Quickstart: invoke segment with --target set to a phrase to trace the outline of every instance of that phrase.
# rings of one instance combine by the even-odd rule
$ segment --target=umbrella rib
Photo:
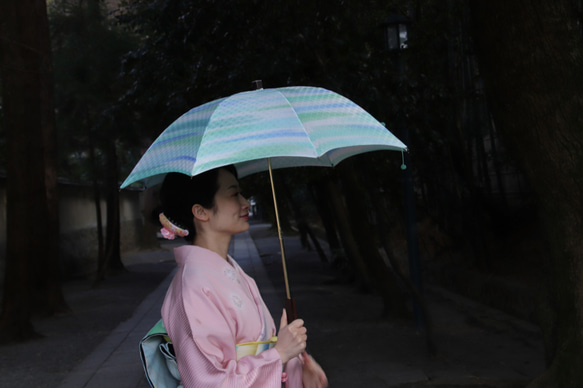
[[[298,115],[295,108],[285,95],[280,91],[276,92],[283,98],[285,102],[289,107],[299,125],[302,129],[310,145],[313,149],[315,156],[316,154],[316,159],[319,159],[318,151],[311,139],[305,128],[304,124]]]

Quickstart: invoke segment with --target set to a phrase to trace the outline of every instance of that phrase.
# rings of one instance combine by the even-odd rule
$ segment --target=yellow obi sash
[[[241,359],[242,357],[250,355],[257,355],[266,350],[270,349],[275,346],[277,340],[277,336],[272,336],[269,340],[265,341],[259,341],[242,343],[236,345],[236,351],[237,361]]]

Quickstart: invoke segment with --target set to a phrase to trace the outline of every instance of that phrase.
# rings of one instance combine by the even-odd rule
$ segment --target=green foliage
[[[121,147],[129,141],[134,142],[130,117],[132,112],[126,111],[117,102],[125,89],[119,79],[121,56],[131,48],[132,40],[115,26],[113,19],[108,18],[101,2],[94,0],[81,2],[69,0],[56,0],[51,4],[50,13],[55,75],[57,116],[59,135],[61,175],[79,179],[90,179],[103,176],[107,155],[106,147],[113,141]],[[96,156],[91,162],[90,158],[92,153]]]
[[[467,2],[422,0],[416,2],[336,0],[275,2],[264,0],[131,0],[108,18],[97,0],[77,2],[58,0],[52,8],[59,121],[68,168],[73,176],[90,171],[85,164],[90,148],[95,151],[95,165],[104,165],[108,155],[105,148],[113,139],[126,174],[156,136],[173,121],[189,109],[208,101],[252,88],[252,80],[261,79],[266,88],[293,85],[311,85],[325,87],[347,96],[369,111],[400,138],[408,128],[410,154],[419,192],[424,195],[420,217],[431,216],[452,233],[467,233],[467,223],[481,217],[485,220],[498,199],[492,196],[497,165],[509,163],[499,144],[489,152],[485,148],[485,136],[496,136],[489,114],[474,53]],[[376,153],[359,157],[359,164],[369,185],[390,194],[390,202],[400,201],[400,156],[396,153]],[[393,12],[408,15],[412,21],[407,49],[397,57],[385,51],[382,23]],[[314,179],[311,173],[304,177],[291,179]]]
[[[406,117],[411,140],[409,145],[417,171],[428,172],[420,178],[430,182],[449,174],[462,176],[468,186],[473,186],[472,175],[458,167],[468,165],[467,137],[473,135],[459,126],[468,122],[456,109],[469,100],[469,93],[475,93],[471,75],[457,76],[456,69],[468,59],[467,22],[464,18],[465,5],[451,1],[445,9],[442,2],[420,1],[413,10],[404,2],[349,1],[333,0],[318,1],[298,0],[286,2],[225,0],[220,2],[206,0],[194,2],[183,0],[137,0],[127,4],[119,18],[121,24],[141,38],[139,46],[125,57],[123,76],[133,85],[123,99],[126,104],[141,112],[140,119],[152,129],[151,136],[155,137],[170,123],[187,110],[208,101],[252,88],[251,81],[262,78],[265,88],[292,85],[311,85],[325,87],[345,95],[361,105],[381,121],[385,121],[392,132],[401,137],[398,117]],[[408,51],[402,54],[406,71],[403,75],[396,69],[398,58],[387,53],[384,47],[383,20],[394,11],[409,14],[413,20]],[[377,185],[388,190],[399,181],[400,154],[363,156],[363,167],[381,181]],[[473,100],[473,104],[484,105],[483,101]],[[461,87],[465,83],[471,87]]]
[[[354,98],[359,103],[370,105],[371,88],[376,88],[374,73],[369,70],[382,64],[373,62],[382,48],[382,31],[379,26],[385,14],[383,7],[372,1],[291,1],[287,2],[226,0],[222,1],[139,0],[131,2],[119,18],[120,22],[142,37],[139,47],[127,56],[124,76],[132,80],[133,86],[126,96],[128,103],[141,107],[144,111],[155,112],[153,117],[143,118],[149,122],[155,120],[160,123],[160,130],[189,108],[213,99],[250,89],[252,80],[263,79],[265,88],[291,85],[310,85],[326,87]]]
[[[396,93],[390,80],[395,76],[391,59],[385,51],[382,22],[391,11],[391,2],[326,0],[317,2],[305,0],[278,2],[262,0],[247,1],[227,0],[219,2],[211,0],[196,1],[176,0],[136,0],[127,3],[118,18],[119,22],[133,34],[140,36],[140,45],[125,56],[122,76],[132,85],[123,99],[124,104],[140,112],[138,126],[151,129],[147,136],[155,137],[174,120],[189,109],[208,101],[252,88],[252,80],[262,79],[264,87],[278,87],[292,85],[310,85],[328,88],[349,97],[382,121],[388,121],[393,110],[389,109],[387,100]],[[400,156],[396,152],[364,157],[383,179],[399,186]],[[297,189],[306,180],[317,179],[318,171],[296,174],[292,171],[277,171],[275,175]],[[268,203],[272,200],[263,194],[261,179],[255,180],[254,194]]]

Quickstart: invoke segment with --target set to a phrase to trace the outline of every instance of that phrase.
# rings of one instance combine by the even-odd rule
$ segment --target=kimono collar
[[[176,261],[179,266],[183,266],[188,262],[196,261],[197,262],[203,262],[207,265],[221,267],[225,264],[228,264],[233,267],[236,267],[236,262],[229,254],[226,261],[222,256],[211,250],[194,245],[184,245],[174,249],[174,253]]]

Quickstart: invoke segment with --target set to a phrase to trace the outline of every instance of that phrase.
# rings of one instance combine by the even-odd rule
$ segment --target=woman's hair
[[[192,209],[193,205],[198,204],[207,209],[211,209],[215,207],[215,195],[219,189],[218,176],[218,171],[223,168],[237,177],[237,172],[233,165],[226,166],[207,171],[193,177],[180,173],[171,173],[167,174],[160,190],[160,200],[162,211],[168,220],[180,228],[188,230],[190,234],[185,238],[190,241],[194,240],[196,232],[194,225],[194,217],[192,213]]]

